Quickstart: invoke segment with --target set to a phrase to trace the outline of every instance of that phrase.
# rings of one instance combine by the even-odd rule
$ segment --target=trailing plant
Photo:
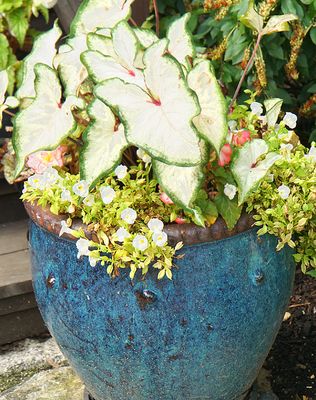
[[[260,190],[271,168],[281,168],[276,184],[280,182],[284,167],[284,145],[290,129],[295,129],[297,117],[287,112],[282,120],[279,116],[283,100],[273,98],[264,103],[265,112],[252,93],[248,92],[250,106],[233,103],[229,107],[218,83],[211,62],[196,55],[188,25],[191,14],[185,14],[170,25],[165,38],[159,38],[153,31],[131,26],[127,22],[130,17],[130,2],[114,1],[110,8],[101,0],[83,1],[71,26],[70,35],[58,50],[54,47],[61,34],[56,22],[52,30],[39,37],[33,51],[25,61],[23,79],[16,95],[21,103],[21,110],[15,119],[13,142],[16,158],[15,177],[19,176],[26,163],[36,172],[46,158],[50,168],[30,177],[25,187],[24,200],[50,206],[53,213],[65,213],[70,218],[60,233],[71,233],[77,238],[78,256],[89,255],[92,265],[99,261],[108,265],[108,273],[116,276],[121,268],[130,267],[132,278],[138,268],[144,275],[151,264],[160,271],[158,277],[172,277],[172,258],[181,244],[173,248],[167,244],[167,234],[162,231],[164,222],[184,223],[191,221],[200,226],[211,226],[220,215],[231,230],[237,222],[245,205],[258,211],[257,224],[262,222],[263,214],[257,203],[263,195]],[[69,144],[69,140],[76,146],[72,154],[72,164],[79,167],[78,175],[75,167],[61,166],[49,156],[61,145]],[[259,36],[288,28],[287,21],[296,18],[288,14],[259,25]],[[71,230],[71,219],[79,217],[88,225],[96,240],[89,239],[84,232]],[[284,234],[289,234],[282,225],[278,232],[263,221],[263,229],[278,236],[281,244],[285,243]],[[300,249],[309,253],[308,233],[303,228],[299,237]],[[296,184],[295,162],[286,179],[291,192],[292,180]],[[303,214],[308,226],[316,212],[307,207]],[[303,194],[309,198],[316,188],[313,178]],[[301,164],[311,167],[315,161],[312,150]],[[313,266],[313,255],[308,254],[303,267]],[[256,24],[254,15],[244,15],[249,24]],[[116,239],[119,227],[124,228],[119,244]],[[38,165],[31,159],[38,155],[41,161]],[[308,153],[300,144],[298,151]],[[289,238],[287,244],[295,245]],[[271,208],[269,203],[263,212]]]

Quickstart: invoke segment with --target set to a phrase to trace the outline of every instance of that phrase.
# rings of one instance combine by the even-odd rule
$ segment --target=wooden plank
[[[0,256],[6,254],[12,253],[18,251],[24,250],[28,248],[27,237],[28,224],[28,220],[22,220],[20,221],[12,222],[4,224],[0,224]],[[1,267],[1,263],[6,261],[0,261],[0,269]]]
[[[3,298],[14,295],[32,291],[31,278],[31,270],[30,265],[29,254],[28,250],[21,250],[16,252],[2,255],[0,257],[0,299]]]
[[[1,316],[18,312],[21,312],[29,309],[36,308],[37,308],[37,305],[34,293],[32,291],[31,293],[27,293],[23,294],[0,299],[0,316]]]

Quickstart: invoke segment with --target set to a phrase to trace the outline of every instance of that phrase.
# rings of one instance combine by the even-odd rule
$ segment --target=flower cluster
[[[112,276],[117,276],[122,268],[130,267],[130,277],[134,278],[137,270],[141,270],[142,275],[146,274],[150,266],[158,270],[159,280],[165,276],[172,279],[172,266],[176,251],[183,246],[179,242],[174,248],[168,244],[168,238],[164,230],[164,223],[170,222],[171,215],[177,215],[179,219],[185,221],[180,215],[182,214],[178,207],[171,203],[166,204],[160,197],[164,198],[165,194],[157,192],[157,181],[147,179],[150,169],[150,164],[143,170],[143,163],[129,169],[123,165],[119,165],[111,175],[89,192],[89,185],[78,177],[49,167],[41,174],[35,174],[26,181],[22,199],[31,202],[37,201],[39,205],[49,206],[51,211],[56,214],[67,214],[69,218],[61,223],[60,237],[67,233],[77,239],[76,244],[79,257],[88,257],[91,266],[106,265],[108,274]],[[86,225],[86,230],[72,230],[72,222],[75,217],[81,218]]]

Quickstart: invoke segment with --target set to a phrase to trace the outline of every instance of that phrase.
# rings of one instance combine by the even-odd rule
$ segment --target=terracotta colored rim
[[[211,227],[205,228],[199,227],[191,223],[189,224],[170,224],[165,226],[164,231],[168,234],[169,242],[172,245],[180,241],[188,245],[214,241],[230,237],[248,230],[253,226],[254,221],[251,214],[243,213],[237,224],[232,230],[228,230],[226,224],[222,218],[218,218],[216,222]],[[35,203],[33,204],[25,201],[24,205],[27,212],[30,217],[37,225],[54,234],[59,235],[61,227],[61,222],[67,219],[66,215],[53,215],[48,208],[44,208]],[[74,218],[72,228],[76,229],[82,228],[89,239],[97,241],[96,236],[88,230],[87,225],[84,225],[81,220]],[[64,233],[63,238],[74,240],[73,236]]]

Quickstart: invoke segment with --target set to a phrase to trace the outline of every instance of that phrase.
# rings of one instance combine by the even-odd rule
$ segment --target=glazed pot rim
[[[244,211],[233,229],[229,230],[224,220],[220,216],[212,226],[203,228],[192,223],[184,224],[169,224],[165,225],[164,230],[167,234],[169,244],[174,245],[179,242],[183,242],[185,245],[200,244],[226,239],[249,230],[253,228],[254,222],[252,214],[248,214]],[[58,237],[62,226],[62,221],[67,221],[67,215],[63,214],[57,215],[53,214],[48,207],[42,207],[36,203],[24,202],[24,206],[28,215],[32,221],[42,228]],[[88,226],[83,223],[78,217],[73,220],[72,228],[76,230],[81,229],[85,232],[86,237],[91,240],[98,241],[96,235],[92,232],[88,230]],[[62,239],[67,239],[73,241],[78,240],[70,234],[66,233],[62,235]]]

